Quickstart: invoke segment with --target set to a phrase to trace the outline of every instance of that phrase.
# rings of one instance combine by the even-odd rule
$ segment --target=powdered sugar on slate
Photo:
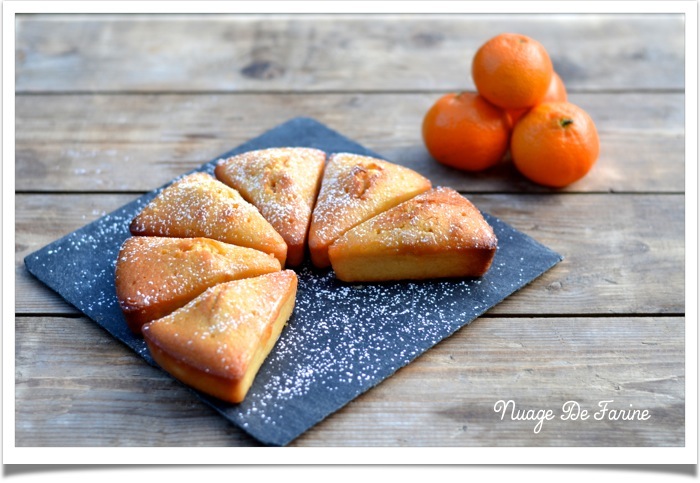
[[[299,288],[294,313],[280,340],[263,367],[246,400],[234,412],[234,417],[244,425],[263,422],[286,427],[294,427],[294,413],[286,411],[286,407],[307,406],[312,413],[319,400],[349,400],[375,385],[478,315],[489,305],[489,293],[495,295],[488,281],[477,279],[371,284],[346,284],[338,281],[332,272],[321,272],[305,267],[298,270]]]
[[[560,256],[493,217],[487,217],[499,239],[499,249],[491,269],[483,279],[439,282],[350,285],[336,281],[330,271],[317,272],[307,268],[298,269],[299,287],[295,310],[278,343],[261,369],[245,401],[238,405],[229,405],[200,393],[198,397],[264,444],[284,445],[434,345],[557,263]],[[156,190],[25,258],[27,269],[149,362],[153,363],[142,339],[135,337],[127,327],[117,303],[114,288],[114,266],[119,248],[129,234],[128,223],[160,190]],[[374,156],[372,152],[311,119],[296,118],[239,147],[224,157],[254,149],[288,145],[312,145],[330,152],[356,152]],[[211,162],[199,168],[211,174],[215,165]]]
[[[372,284],[347,284],[336,280],[332,271],[320,271],[304,266],[298,269],[299,285],[295,309],[277,344],[259,372],[245,400],[239,405],[230,405],[198,393],[201,398],[230,420],[267,444],[284,444],[362,393],[380,382],[440,341],[531,280],[543,270],[530,260],[534,242],[496,219],[487,217],[502,242],[492,267],[484,278],[473,279]],[[114,268],[120,245],[129,236],[128,224],[149,200],[148,195],[45,248],[40,254],[29,256],[26,265],[39,264],[49,285],[153,365],[144,341],[129,332],[116,301],[114,285]],[[546,263],[550,264],[559,259],[548,253]]]
[[[148,194],[49,245],[43,249],[27,257],[25,263],[28,269],[77,308],[102,326],[118,339],[122,340],[140,355],[151,362],[144,343],[134,339],[125,323],[116,298],[114,280],[116,262],[121,244],[130,236],[128,226],[135,214],[139,212],[150,197]]]

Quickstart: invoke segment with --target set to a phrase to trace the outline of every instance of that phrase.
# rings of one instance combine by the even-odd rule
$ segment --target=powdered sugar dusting
[[[484,277],[472,278],[368,284],[347,284],[337,280],[332,271],[320,272],[307,266],[298,270],[299,286],[295,310],[277,345],[263,366],[245,401],[239,405],[223,412],[252,434],[267,434],[277,444],[288,441],[344,404],[375,385],[527,283],[561,258],[544,248],[543,257],[538,263],[532,263],[532,253],[543,247],[493,217],[484,215],[501,242],[490,270]]]
[[[337,281],[330,270],[319,272],[305,266],[298,270],[299,287],[295,310],[278,343],[262,367],[246,399],[240,405],[230,405],[204,395],[199,396],[223,415],[266,444],[286,444],[313,425],[380,381],[557,263],[561,257],[492,217],[487,217],[499,239],[499,248],[490,271],[481,279],[351,285]],[[129,222],[159,191],[141,198],[25,258],[25,263],[30,271],[147,361],[153,363],[143,340],[129,332],[115,296],[114,278],[115,262],[122,242],[129,236]],[[312,120],[296,119],[245,145],[248,149],[271,146],[280,139],[317,143],[320,138],[330,152],[337,146],[363,148]],[[214,167],[210,164],[201,168],[211,171]]]
[[[129,223],[150,199],[151,195],[146,195],[138,199],[49,245],[43,249],[28,256],[25,260],[28,269],[77,308],[104,327],[117,338],[129,341],[128,345],[141,356],[150,361],[150,357],[146,348],[142,341],[131,341],[132,335],[125,322],[116,297],[114,280],[117,258],[122,242],[130,236],[128,229]]]
[[[289,293],[289,288],[295,275],[289,270],[219,284],[210,288],[178,310],[145,326],[144,330],[150,339],[166,352],[206,372],[234,379],[242,377],[261,342],[262,335],[276,319],[277,312]]]
[[[122,307],[129,310],[136,310],[151,307],[166,301],[172,303],[185,297],[192,298],[213,284],[280,270],[280,265],[272,256],[250,248],[236,246],[204,238],[135,237],[127,238],[121,249],[117,260],[115,276],[118,296]]]
[[[133,221],[131,228],[133,234],[181,237],[207,237],[230,243],[259,249],[269,253],[278,245],[284,243],[282,239],[252,205],[245,201],[237,191],[225,185],[206,173],[194,173],[182,178],[163,190],[158,195]]]
[[[327,165],[316,205],[312,215],[310,234],[323,243],[329,243],[357,224],[417,194],[430,188],[430,182],[422,176],[407,168],[374,158],[348,153],[336,153],[331,156]]]
[[[217,163],[216,174],[218,179],[238,190],[245,199],[257,207],[263,216],[283,237],[290,245],[303,244],[309,223],[326,157],[324,151],[308,148],[274,148],[247,152],[227,159],[220,159]]]
[[[354,227],[337,240],[336,245],[372,247],[376,253],[386,253],[387,255],[409,249],[414,253],[420,253],[420,250],[431,251],[442,251],[479,248],[488,249],[496,249],[497,239],[492,228],[473,204],[451,188],[438,187],[402,203]]]
[[[270,444],[285,444],[355,397],[378,383],[431,347],[540,274],[561,258],[498,220],[487,216],[487,220],[499,238],[499,249],[490,270],[483,278],[456,280],[370,284],[346,284],[336,280],[332,271],[320,271],[304,266],[297,270],[299,285],[294,312],[275,347],[259,372],[246,398],[240,405],[230,405],[199,394],[223,415],[261,440]],[[153,195],[148,195],[28,257],[26,265],[68,300],[148,361],[153,363],[143,340],[129,332],[116,300],[114,285],[114,266],[121,243],[129,236],[128,225],[132,218]],[[228,357],[222,345],[219,360]]]
[[[487,280],[476,279],[378,284],[345,284],[336,280],[332,272],[320,273],[306,266],[299,270],[299,290],[294,314],[247,399],[235,413],[241,421],[249,421],[252,414],[270,424],[286,426],[293,425],[284,409],[287,405],[312,404],[309,398],[321,397],[327,399],[353,397],[376,384],[479,314],[490,304],[491,283]]]

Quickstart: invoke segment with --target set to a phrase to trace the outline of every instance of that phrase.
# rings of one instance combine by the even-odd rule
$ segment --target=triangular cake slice
[[[318,149],[299,147],[286,147],[252,151],[218,161],[214,174],[221,181],[239,191],[243,198],[252,203],[283,238],[288,246],[286,265],[292,267],[299,266],[303,260],[311,214],[319,188],[326,159],[326,153]]]
[[[376,158],[347,153],[336,153],[330,157],[324,172],[321,187],[312,216],[309,234],[309,248],[313,264],[320,268],[331,266],[328,256],[328,248],[337,238],[356,225],[431,188],[430,181],[411,169]]]
[[[272,254],[284,265],[286,258],[287,246],[282,238],[253,205],[244,200],[236,190],[215,179],[212,175],[200,171],[185,176],[164,189],[135,217],[130,226],[130,230],[133,235],[178,237],[205,237],[231,244],[252,248]]]
[[[294,308],[297,284],[296,274],[290,269],[257,277],[225,283],[211,288],[182,308],[167,316],[145,325],[143,330],[145,341],[154,360],[167,372],[177,379],[203,392],[228,402],[239,403],[244,399],[261,365],[273,348]]]
[[[329,257],[337,278],[348,282],[438,278],[447,277],[476,277],[484,275],[488,271],[497,249],[497,239],[492,228],[473,204],[451,188],[435,188],[380,214],[348,231],[329,248]]]
[[[274,256],[254,249],[232,245],[206,238],[180,238],[135,236],[127,239],[122,246],[116,262],[115,279],[117,297],[128,325],[134,333],[139,334],[144,323],[164,316],[181,307],[213,285],[234,280],[280,271],[282,266]]]

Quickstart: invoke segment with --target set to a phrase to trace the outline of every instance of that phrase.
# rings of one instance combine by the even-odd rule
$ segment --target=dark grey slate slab
[[[369,284],[350,284],[337,281],[330,270],[317,270],[309,265],[298,268],[299,284],[295,310],[277,345],[262,367],[244,402],[237,405],[228,404],[195,391],[196,395],[226,418],[266,445],[286,445],[305,431],[393,373],[558,263],[561,256],[496,218],[485,213],[499,240],[499,247],[491,269],[484,277],[475,279]],[[158,191],[154,191],[27,256],[24,263],[30,272],[154,366],[143,340],[129,332],[116,300],[114,284],[115,261],[121,244],[129,235],[128,226],[131,220]],[[328,152],[352,152],[374,156],[378,155],[312,119],[295,118],[220,156],[227,156],[255,149],[283,146],[315,147]],[[216,159],[198,169],[212,173]]]

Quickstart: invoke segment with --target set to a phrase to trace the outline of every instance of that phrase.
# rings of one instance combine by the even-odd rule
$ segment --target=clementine
[[[600,146],[598,134],[593,120],[583,109],[569,102],[547,102],[532,108],[515,126],[511,141],[511,153],[514,164],[519,172],[532,181],[549,187],[562,188],[580,179],[588,173],[598,158]]]
[[[472,77],[478,92],[495,105],[508,109],[522,109],[536,105],[544,96],[550,86],[553,69],[551,60],[544,46],[535,40],[522,34],[503,33],[489,40],[478,49],[472,61]]]
[[[560,76],[555,71],[553,73],[549,88],[544,96],[539,103],[550,102],[564,102],[568,101],[566,88]],[[526,108],[522,109],[518,109],[506,110],[511,122],[511,126],[514,126],[517,122],[530,108]]]
[[[478,171],[486,169],[498,163],[504,156],[508,148],[510,131],[507,118],[503,110],[491,104],[475,92],[448,93],[442,97],[429,109],[424,118],[422,126],[422,135],[427,149],[434,159],[441,163],[461,170]]]

